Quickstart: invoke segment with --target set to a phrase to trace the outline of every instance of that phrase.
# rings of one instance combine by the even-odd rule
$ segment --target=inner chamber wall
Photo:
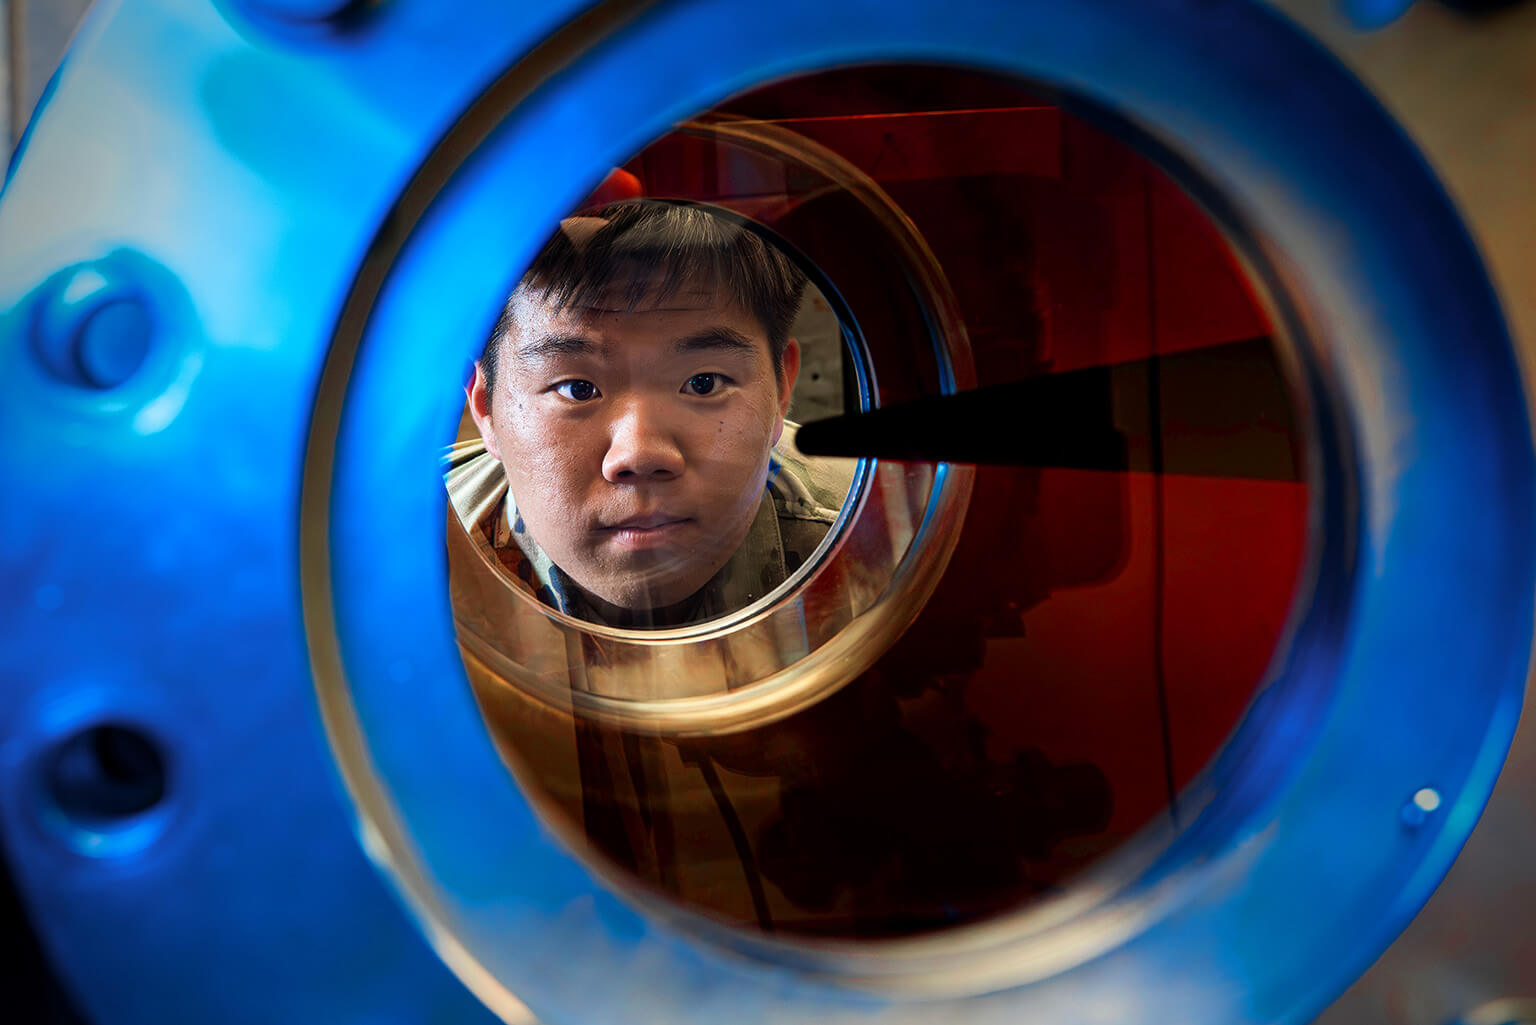
[[[782,934],[852,938],[909,936],[1017,910],[1060,890],[1087,867],[1159,820],[1177,826],[1194,811],[1179,798],[1223,744],[1264,682],[1291,610],[1305,555],[1308,500],[1302,423],[1281,370],[1274,328],[1219,231],[1178,185],[1122,142],[1005,79],[938,66],[845,69],[772,85],[726,103],[718,113],[777,123],[836,152],[874,179],[913,221],[941,263],[962,308],[980,386],[1109,365],[1139,368],[1118,381],[1105,413],[1124,436],[1131,470],[981,466],[959,544],[937,592],[897,644],[868,671],[823,702],[773,724],[705,739],[673,739],[591,723],[497,684],[471,656],[465,659],[493,735],[519,780],[554,828],[611,873],[726,923]],[[860,323],[884,404],[938,391],[939,381],[881,374],[883,339],[910,337],[917,312],[901,295],[845,194],[797,184],[794,166],[772,172],[693,132],[661,138],[625,166],[646,196],[707,201],[758,219],[816,259]]]

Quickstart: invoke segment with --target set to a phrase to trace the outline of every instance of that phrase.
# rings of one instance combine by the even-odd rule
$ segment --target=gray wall
[[[802,356],[800,375],[793,396],[790,419],[803,423],[844,413],[843,386],[843,344],[839,322],[827,301],[814,285],[809,284],[798,316],[792,327],[792,334],[800,344]]]
[[[4,90],[5,103],[0,104],[0,135],[4,136],[6,154],[13,148],[50,76],[62,57],[91,0],[0,0],[0,85]]]

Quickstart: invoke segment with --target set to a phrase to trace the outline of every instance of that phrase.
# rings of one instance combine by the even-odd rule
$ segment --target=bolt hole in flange
[[[139,726],[108,722],[77,730],[56,743],[43,757],[41,771],[45,800],[44,819],[79,852],[96,856],[123,853],[138,849],[153,836],[155,814],[167,796],[168,764],[160,742]]]

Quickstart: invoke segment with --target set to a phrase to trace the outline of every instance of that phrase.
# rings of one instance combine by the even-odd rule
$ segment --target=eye
[[[592,382],[584,380],[577,379],[560,382],[554,386],[554,390],[562,396],[577,402],[586,402],[598,396],[598,390]]]
[[[685,384],[684,391],[688,393],[702,396],[712,393],[716,388],[723,375],[716,373],[711,372],[697,374],[689,378]]]

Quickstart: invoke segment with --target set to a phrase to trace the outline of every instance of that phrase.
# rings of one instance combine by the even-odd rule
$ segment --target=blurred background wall
[[[5,139],[7,155],[13,149],[51,75],[90,4],[90,0],[0,0],[0,88],[4,89],[5,103],[0,105],[0,136]]]

